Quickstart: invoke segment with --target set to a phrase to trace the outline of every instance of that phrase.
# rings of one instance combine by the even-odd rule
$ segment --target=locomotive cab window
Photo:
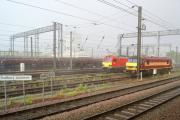
[[[129,57],[128,62],[137,62],[137,59],[133,58],[130,58]]]

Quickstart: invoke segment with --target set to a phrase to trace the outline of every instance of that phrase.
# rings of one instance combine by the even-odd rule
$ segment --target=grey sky
[[[6,0],[0,0],[0,14],[1,14],[0,25],[0,32],[1,50],[8,50],[9,46],[8,35],[14,33],[21,32],[27,30],[52,24],[53,20],[67,25],[78,26],[75,30],[78,33],[80,39],[79,42],[83,42],[87,35],[88,36],[87,47],[97,46],[103,35],[105,35],[105,38],[102,44],[102,48],[106,48],[114,50],[117,43],[117,35],[120,33],[132,32],[136,32],[137,18],[127,13],[123,12],[119,10],[103,4],[96,0],[13,0],[37,6],[54,10],[62,12],[87,19],[87,20],[82,20],[64,15],[50,12],[17,4],[10,2]],[[143,6],[143,9],[147,10],[156,15],[169,22],[169,29],[178,28],[180,27],[180,17],[179,13],[180,9],[180,0],[128,0],[139,5]],[[169,37],[167,38],[163,37],[161,42],[166,43],[171,43],[175,46],[176,45],[180,45],[179,39],[179,35],[174,37]],[[163,30],[165,29],[146,21],[142,21],[147,27],[147,31],[152,31]],[[80,10],[71,6],[66,5],[62,3],[62,1],[79,7],[90,11],[96,13],[95,15],[86,11]],[[149,43],[155,43],[156,38],[144,38],[143,41],[144,44]],[[131,7],[133,5],[124,0],[116,0]],[[128,44],[135,43],[136,39],[131,40],[127,40],[122,44]],[[17,27],[9,25],[5,25],[1,24],[4,23],[25,26],[23,27]],[[67,33],[72,30],[74,30],[72,27],[69,27],[64,29]],[[164,24],[158,19],[154,19],[152,20],[160,24]],[[116,3],[111,0],[106,1],[112,2],[126,9],[125,7]],[[148,13],[143,10],[143,15],[146,19],[148,17],[144,16]],[[99,23],[103,23],[116,27],[112,27],[105,25]],[[21,42],[15,44],[21,46],[22,46]],[[94,25],[91,23],[96,23],[100,25]],[[107,16],[107,19],[101,16]],[[89,22],[88,20],[93,20]],[[99,17],[97,14],[100,14]],[[125,29],[118,29],[123,28]]]

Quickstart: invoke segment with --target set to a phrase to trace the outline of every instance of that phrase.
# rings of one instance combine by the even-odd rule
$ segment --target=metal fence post
[[[44,79],[42,79],[43,84],[42,93],[42,98],[43,100],[42,100],[44,104],[44,89],[45,84],[44,83]]]
[[[4,101],[4,111],[8,110],[7,109],[7,97],[6,84],[6,80],[4,80],[4,98],[5,96]]]
[[[53,77],[52,76],[50,77],[51,81],[51,97],[53,94]]]
[[[41,75],[40,73],[40,78],[42,81],[42,100],[43,104],[45,100],[45,80],[49,80],[48,79],[48,75],[50,75],[46,73],[42,73]],[[47,82],[48,82],[49,81],[47,81]]]
[[[24,106],[26,104],[25,97],[25,88],[24,79],[23,82],[23,96]]]

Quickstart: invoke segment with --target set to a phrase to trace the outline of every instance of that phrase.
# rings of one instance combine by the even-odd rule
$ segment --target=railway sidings
[[[71,112],[71,111],[80,109],[87,106],[88,107],[89,106],[110,100],[115,99],[119,97],[125,96],[133,94],[139,94],[139,92],[151,90],[149,89],[158,89],[162,92],[166,90],[174,88],[178,88],[180,85],[179,81],[180,77],[180,76],[176,76],[176,77],[169,78],[161,80],[148,82],[144,83],[141,82],[138,84],[122,88],[117,87],[108,91],[102,91],[98,93],[86,94],[88,95],[82,96],[78,96],[67,100],[61,101],[63,100],[58,100],[41,104],[29,106],[16,110],[12,110],[8,112],[1,112],[1,115],[0,115],[2,119],[35,119],[40,118],[51,115],[59,113],[62,113],[67,111]],[[92,111],[91,115],[83,115],[85,116],[80,119],[88,119],[89,117],[93,117],[93,113]],[[155,90],[151,94],[155,95],[156,94],[160,93],[159,91]],[[97,116],[97,111],[96,114]]]

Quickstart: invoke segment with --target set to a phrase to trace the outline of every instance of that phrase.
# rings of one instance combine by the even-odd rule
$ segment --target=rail
[[[66,101],[59,100],[57,101],[34,105],[30,105],[30,106],[24,108],[20,108],[15,110],[12,110],[0,113],[0,116],[2,120],[6,119],[10,120],[17,119],[15,120],[30,119],[34,119],[39,118],[50,115],[58,113],[75,109],[92,104],[106,100],[107,100],[118,97],[124,95],[137,92],[143,90],[156,87],[162,85],[163,85],[180,80],[180,76],[175,77],[158,81],[154,81],[150,83],[146,83],[141,85],[132,86],[127,88],[112,90],[113,91],[104,92],[96,94],[95,93],[93,94],[81,97],[77,97]]]

